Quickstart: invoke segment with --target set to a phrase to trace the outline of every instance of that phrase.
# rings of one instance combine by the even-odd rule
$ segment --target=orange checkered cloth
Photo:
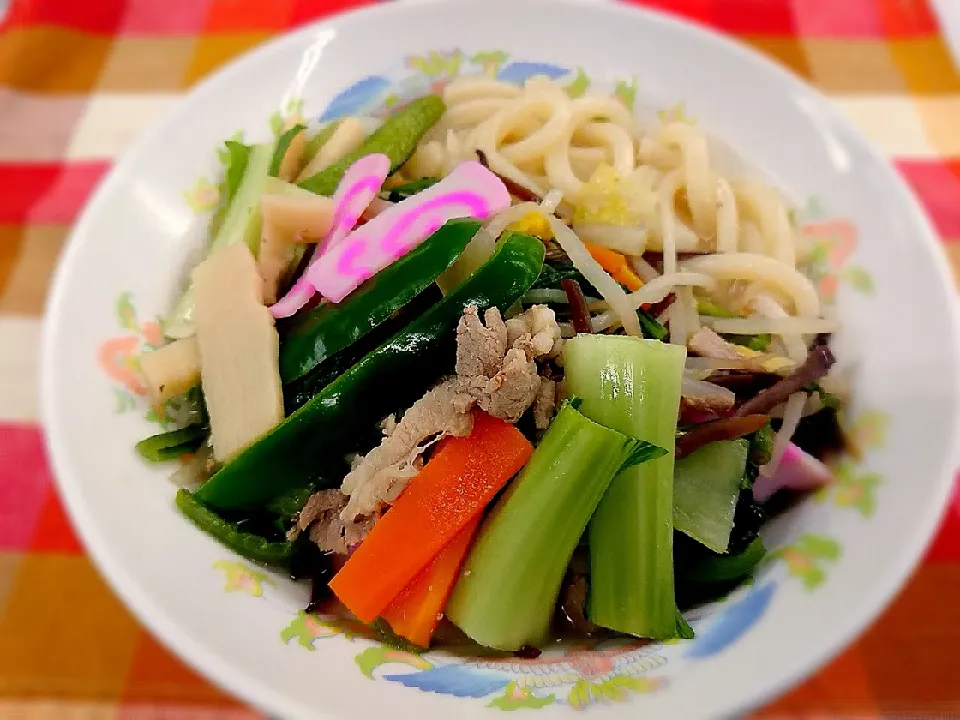
[[[72,532],[53,486],[37,422],[36,371],[41,311],[51,273],[71,226],[91,191],[119,153],[154,117],[213,69],[284,30],[372,0],[15,0],[0,28],[0,718],[202,718],[213,720],[262,717],[208,684],[171,655],[137,623],[101,581]],[[960,79],[927,0],[632,0],[681,15],[733,35],[801,75],[832,98],[869,138],[889,153],[933,217],[955,267],[960,258]],[[934,547],[905,591],[864,637],[803,685],[758,714],[769,717],[960,716],[960,497],[956,499]]]

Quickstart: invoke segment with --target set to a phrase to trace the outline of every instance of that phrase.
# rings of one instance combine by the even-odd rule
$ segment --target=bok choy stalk
[[[487,647],[510,650],[543,642],[548,636],[551,617],[566,568],[585,527],[612,479],[622,469],[663,455],[666,451],[592,422],[575,409],[573,402],[565,403],[529,461],[484,522],[446,608],[446,615],[475,641]]]
[[[685,347],[633,337],[604,335],[579,335],[565,344],[564,363],[568,393],[583,399],[582,412],[591,419],[624,434],[671,450],[668,454],[652,462],[624,469],[613,481],[591,521],[588,533],[591,563],[591,591],[586,612],[593,623],[635,636],[663,639],[679,636],[674,591],[673,556],[673,494],[674,448],[682,375],[686,356]]]

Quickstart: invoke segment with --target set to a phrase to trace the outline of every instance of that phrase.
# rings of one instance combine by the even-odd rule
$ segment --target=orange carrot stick
[[[512,425],[478,411],[474,416],[473,431],[466,437],[451,437],[442,442],[431,459],[384,516],[374,526],[371,532],[330,583],[330,587],[348,609],[363,622],[372,622],[429,563],[472,521],[476,519],[494,496],[527,461],[534,450],[528,440]]]
[[[583,243],[590,254],[612,278],[632,291],[636,291],[644,284],[629,265],[623,255],[607,248],[588,242]]]
[[[381,615],[396,634],[421,647],[429,647],[432,635],[436,628],[482,517],[478,516],[466,526],[402,592],[393,601]]]

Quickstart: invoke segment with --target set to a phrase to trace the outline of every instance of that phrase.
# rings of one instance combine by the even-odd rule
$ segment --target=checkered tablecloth
[[[213,69],[284,30],[372,0],[14,0],[0,29],[0,718],[98,719],[103,718],[225,719],[261,717],[208,684],[171,655],[134,620],[98,577],[71,529],[52,482],[37,421],[36,377],[41,313],[51,273],[71,227],[91,191],[120,151],[163,110]],[[890,154],[933,218],[954,266],[960,268],[960,78],[926,0],[652,0],[647,3],[733,35],[796,72],[831,97],[870,139]],[[863,638],[812,679],[759,714],[770,717],[869,717],[894,714],[913,717],[960,717],[960,495],[933,548],[902,595]]]

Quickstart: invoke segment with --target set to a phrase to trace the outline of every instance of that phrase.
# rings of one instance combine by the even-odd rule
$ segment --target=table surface
[[[262,717],[218,691],[172,656],[134,620],[96,574],[74,534],[53,486],[37,421],[36,372],[42,306],[53,267],[86,198],[120,151],[151,121],[198,80],[223,63],[285,29],[371,0],[13,0],[0,31],[0,602],[0,718],[147,718],[216,720]],[[677,13],[733,35],[794,70],[831,97],[894,162],[930,212],[954,268],[960,268],[960,78],[949,45],[960,58],[960,0],[820,0],[631,0]],[[757,715],[767,717],[960,717],[960,493],[956,495],[936,541],[904,591],[864,636],[813,677]]]

